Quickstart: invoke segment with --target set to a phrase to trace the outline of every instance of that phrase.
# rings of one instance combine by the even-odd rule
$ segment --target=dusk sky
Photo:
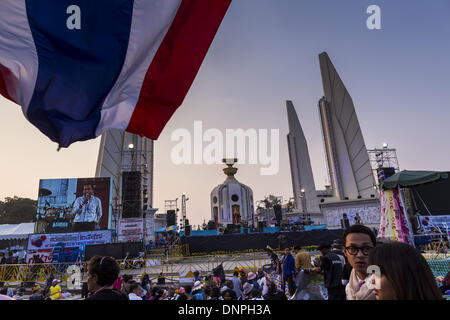
[[[281,196],[286,200],[293,196],[286,137],[288,128],[285,101],[292,99],[308,143],[316,187],[322,189],[327,182],[327,170],[317,104],[323,93],[318,56],[323,51],[327,52],[352,97],[367,148],[381,147],[383,142],[396,149],[401,169],[418,170],[450,170],[450,101],[448,97],[450,90],[450,0],[421,1],[405,0],[388,1],[342,0],[233,0],[231,5],[201,68],[183,104],[168,123],[155,145],[154,182],[154,206],[164,213],[164,200],[179,198],[184,191],[191,198],[187,203],[187,217],[191,223],[197,225],[210,219],[210,191],[225,180],[223,165],[174,165],[170,156],[175,143],[171,141],[171,133],[178,128],[185,128],[193,133],[194,121],[202,120],[204,129],[215,128],[225,133],[225,129],[280,129],[280,168],[276,175],[260,176],[260,165],[238,165],[237,179],[253,189],[255,200],[259,200],[270,194]],[[100,138],[91,141],[75,143],[67,149],[56,152],[57,146],[26,120],[18,106],[0,96],[0,199],[10,196],[37,198],[39,179],[89,177],[94,176]],[[381,9],[381,30],[370,30],[365,26],[368,15],[365,11],[369,5],[378,5]]]

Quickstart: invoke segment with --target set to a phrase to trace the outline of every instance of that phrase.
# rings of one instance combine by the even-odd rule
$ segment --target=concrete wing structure
[[[294,107],[292,101],[286,101],[289,130],[287,137],[290,162],[294,197],[296,208],[303,212],[310,213],[315,213],[320,212],[313,175],[307,143],[306,139],[299,121]],[[300,192],[304,188],[304,193]]]
[[[319,102],[319,110],[321,121],[330,178],[334,195],[339,199],[366,199],[373,198],[375,182],[367,151],[352,99],[344,85],[326,52],[319,54],[320,65],[324,91],[324,96]]]

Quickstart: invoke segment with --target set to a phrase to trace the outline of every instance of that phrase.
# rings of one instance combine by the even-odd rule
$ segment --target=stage
[[[261,233],[239,234],[228,234],[212,236],[185,236],[181,238],[181,245],[188,244],[190,254],[199,253],[224,252],[231,252],[251,250],[262,250],[268,245],[274,249],[287,247],[299,246],[304,247],[316,245],[317,246],[322,243],[327,243],[331,244],[335,239],[341,239],[344,229],[335,229],[331,230],[320,230],[289,232]],[[284,239],[280,238],[284,236]]]

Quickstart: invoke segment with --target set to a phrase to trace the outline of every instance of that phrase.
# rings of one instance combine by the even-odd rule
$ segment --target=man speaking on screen
[[[102,209],[101,200],[97,197],[94,196],[94,185],[87,183],[83,185],[83,196],[77,198],[74,203],[71,214],[74,215],[73,228],[73,232],[80,231],[89,231],[99,229],[99,222],[102,215]]]

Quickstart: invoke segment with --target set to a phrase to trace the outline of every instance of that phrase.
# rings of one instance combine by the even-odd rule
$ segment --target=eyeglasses
[[[368,246],[362,247],[358,247],[348,246],[350,247],[345,247],[346,250],[349,254],[353,255],[357,255],[360,250],[366,257],[369,253],[373,248],[374,247]]]

